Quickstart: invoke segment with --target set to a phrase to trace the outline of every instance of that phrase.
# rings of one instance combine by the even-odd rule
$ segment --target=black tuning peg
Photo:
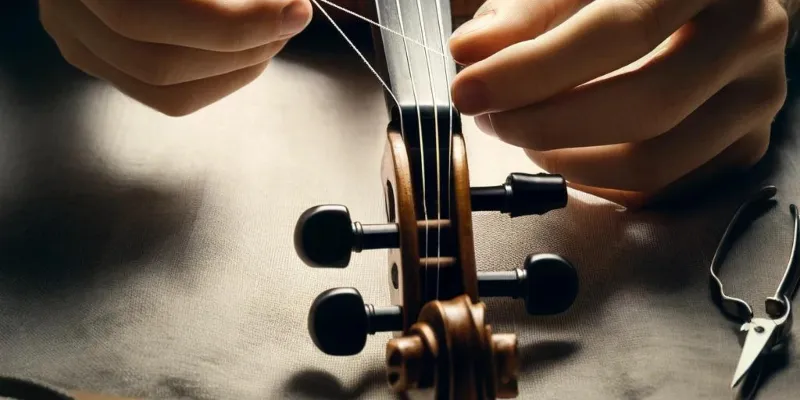
[[[561,176],[541,173],[535,174],[511,173],[504,184],[497,186],[471,188],[471,201],[473,211],[497,211],[508,214],[512,217],[539,214],[543,214],[552,210],[566,207],[568,197],[566,181]]]
[[[386,224],[364,225],[358,222],[352,222],[348,209],[341,205],[321,205],[309,209],[303,213],[299,219],[294,232],[294,245],[297,253],[304,263],[313,267],[345,268],[349,263],[352,252],[359,252],[363,250],[397,248],[399,240],[397,224]]]
[[[558,255],[550,254],[536,254],[526,257],[524,268],[512,271],[482,272],[478,273],[478,280],[479,296],[484,297],[507,297],[524,299],[527,312],[532,315],[552,315],[561,313],[570,308],[578,294],[579,280],[575,268],[566,260]]]
[[[346,356],[358,354],[364,347],[366,343],[367,335],[382,332],[402,331],[403,316],[401,307],[397,306],[378,307],[368,304],[364,304],[363,299],[359,292],[353,288],[334,288],[321,293],[315,300],[310,309],[308,317],[308,327],[309,333],[315,345],[324,353],[335,356]]]

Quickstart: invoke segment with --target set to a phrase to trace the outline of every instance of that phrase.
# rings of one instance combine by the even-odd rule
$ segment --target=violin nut
[[[516,398],[519,394],[517,377],[518,355],[517,337],[513,334],[492,334],[492,344],[493,363],[495,368],[494,372],[496,393],[496,398]]]
[[[426,338],[429,329],[426,325],[407,336],[391,339],[387,345],[386,358],[388,383],[393,390],[398,393],[416,389],[423,389],[431,387],[433,380],[432,365],[434,361],[430,345]]]

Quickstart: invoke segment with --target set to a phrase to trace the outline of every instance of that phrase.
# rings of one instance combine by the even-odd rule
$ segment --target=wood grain
[[[409,171],[411,167],[407,155],[404,142],[401,134],[389,130],[381,169],[387,208],[387,220],[398,224],[400,241],[398,248],[388,250],[388,266],[390,294],[392,304],[403,306],[403,332],[407,331],[416,320],[417,315],[421,307],[422,294],[419,280],[420,260],[420,254],[418,234],[418,221],[415,208],[413,188]]]

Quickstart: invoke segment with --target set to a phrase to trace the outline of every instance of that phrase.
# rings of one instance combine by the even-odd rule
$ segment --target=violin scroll
[[[421,311],[418,322],[413,325],[407,335],[389,340],[386,353],[387,379],[395,392],[422,391],[435,388],[439,399],[514,398],[518,393],[517,377],[518,361],[517,339],[515,334],[494,334],[490,325],[485,322],[485,304],[472,302],[468,296],[459,296],[453,299],[428,303]]]

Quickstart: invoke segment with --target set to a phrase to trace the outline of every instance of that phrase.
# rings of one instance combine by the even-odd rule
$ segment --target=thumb
[[[474,17],[459,27],[453,34],[450,40],[450,50],[453,57],[457,62],[464,64],[471,64],[480,61],[513,44],[532,39],[548,31],[568,18],[591,0],[487,0],[477,11]]]

